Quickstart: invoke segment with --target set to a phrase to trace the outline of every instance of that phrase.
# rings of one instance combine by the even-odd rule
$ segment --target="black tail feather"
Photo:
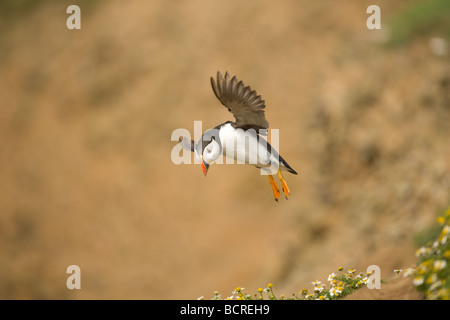
[[[281,156],[279,156],[280,162],[287,170],[289,172],[293,174],[297,175],[297,173],[294,169],[293,170],[290,166]]]

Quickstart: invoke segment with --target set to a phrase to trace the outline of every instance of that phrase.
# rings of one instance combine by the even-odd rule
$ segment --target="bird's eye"
[[[207,149],[207,152],[210,153],[213,151],[211,149]]]

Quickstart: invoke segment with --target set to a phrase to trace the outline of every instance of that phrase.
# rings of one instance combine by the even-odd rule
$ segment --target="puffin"
[[[267,175],[276,202],[280,196],[280,191],[273,177],[277,175],[281,183],[283,192],[287,200],[291,192],[281,172],[285,171],[297,175],[296,171],[284,160],[275,148],[270,145],[265,138],[269,124],[265,117],[265,101],[249,86],[245,86],[243,82],[238,80],[236,76],[231,77],[227,70],[224,77],[219,70],[215,79],[211,76],[211,85],[214,93],[218,100],[233,114],[235,121],[227,121],[205,131],[197,143],[184,137],[180,137],[179,141],[184,149],[194,152],[197,161],[201,163],[202,170],[205,177],[212,163],[224,156],[228,163],[236,161],[254,166],[259,169],[263,175]]]

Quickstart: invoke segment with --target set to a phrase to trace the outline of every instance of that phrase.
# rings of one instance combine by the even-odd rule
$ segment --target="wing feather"
[[[261,129],[267,129],[269,124],[265,117],[264,108],[265,110],[265,102],[250,86],[246,86],[234,76],[230,80],[230,76],[227,71],[224,76],[219,72],[217,72],[216,80],[211,76],[211,84],[214,93],[218,99],[234,116],[236,120],[234,126],[237,128],[250,129],[248,128]]]

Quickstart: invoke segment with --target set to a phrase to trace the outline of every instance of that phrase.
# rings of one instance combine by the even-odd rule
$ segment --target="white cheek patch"
[[[220,151],[221,152],[219,144],[214,140],[212,140],[210,144],[205,148],[203,154],[203,158],[207,164],[214,162],[220,155]]]

